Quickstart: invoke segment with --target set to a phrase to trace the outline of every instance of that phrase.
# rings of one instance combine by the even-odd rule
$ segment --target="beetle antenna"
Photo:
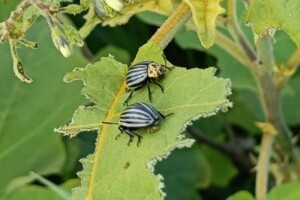
[[[165,67],[167,67],[167,62],[166,58],[164,54],[162,54],[163,59],[164,57]]]
[[[166,68],[166,69],[170,70],[174,69],[175,66],[168,67],[167,64],[167,60],[165,55],[163,53],[162,56],[164,59],[165,65],[162,66]]]
[[[104,121],[101,123],[106,124],[118,125],[120,123],[110,122],[106,122]]]

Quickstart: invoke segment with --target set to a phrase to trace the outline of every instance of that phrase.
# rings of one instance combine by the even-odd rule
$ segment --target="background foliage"
[[[80,94],[83,85],[78,81],[70,84],[63,83],[63,76],[77,67],[83,67],[111,53],[117,61],[131,65],[140,46],[144,45],[166,18],[165,14],[169,14],[172,10],[164,9],[170,1],[165,1],[165,4],[152,10],[161,14],[146,11],[138,14],[129,19],[127,15],[105,22],[114,25],[118,20],[129,21],[124,25],[113,27],[97,25],[85,40],[86,46],[81,49],[73,48],[70,58],[64,58],[55,48],[51,40],[50,31],[44,19],[40,17],[26,35],[28,39],[38,42],[39,48],[35,50],[20,48],[20,56],[25,65],[26,72],[34,79],[34,83],[27,85],[16,79],[11,68],[12,63],[7,42],[0,45],[1,74],[0,83],[0,199],[16,199],[64,199],[70,196],[71,188],[80,186],[80,181],[76,173],[82,170],[82,164],[77,161],[94,151],[97,132],[83,132],[71,139],[56,133],[52,130],[70,122],[73,112],[80,106],[90,102]],[[205,50],[200,42],[196,31],[189,24],[177,33],[175,39],[167,47],[164,52],[169,61],[174,65],[205,69],[211,66],[217,67],[217,76],[230,79],[232,83],[232,95],[227,98],[235,104],[229,111],[209,118],[202,118],[194,122],[193,126],[187,129],[186,136],[195,139],[196,143],[190,148],[175,149],[168,158],[158,162],[155,168],[155,174],[163,174],[167,200],[222,199],[254,199],[255,175],[251,170],[256,164],[261,135],[261,130],[255,126],[255,122],[265,120],[255,81],[251,73],[237,60],[217,45]],[[279,26],[285,31],[277,31],[273,39],[274,53],[277,66],[285,64],[296,49],[299,38],[297,32],[298,22],[290,18],[291,24],[282,22],[280,16],[269,25]],[[284,117],[295,135],[299,132],[300,112],[295,112],[299,108],[300,90],[300,75],[297,70],[281,93]],[[255,0],[247,14],[242,2],[238,2],[238,21],[250,42],[254,43],[251,28],[245,25],[244,21],[259,21],[266,5],[261,1]],[[267,196],[268,200],[281,199],[282,195],[289,200],[299,199],[300,184],[296,180],[272,188]],[[0,7],[0,22],[6,20],[19,1],[9,1]],[[81,15],[69,16],[76,27],[81,27],[84,22]],[[281,9],[280,1],[274,1],[267,9]],[[273,174],[270,178],[269,187],[275,185],[278,177]],[[260,23],[256,23],[255,29],[261,34],[265,31]],[[121,145],[128,139],[124,137],[118,142],[113,141],[115,146]],[[35,176],[29,172],[34,171],[53,183],[45,182],[44,178]],[[291,2],[289,9],[297,7],[296,0]],[[274,19],[271,10],[266,20]],[[193,83],[186,88],[193,89]],[[254,11],[258,5],[260,12]],[[222,29],[223,34],[229,34]],[[154,97],[160,94],[154,92]],[[180,81],[175,82],[179,85]]]

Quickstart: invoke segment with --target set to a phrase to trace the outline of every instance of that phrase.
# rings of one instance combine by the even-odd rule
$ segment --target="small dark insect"
[[[119,125],[118,130],[119,128],[120,132],[116,137],[115,139],[118,139],[123,133],[127,134],[130,138],[127,144],[129,146],[135,136],[138,138],[137,146],[139,146],[143,137],[133,131],[141,128],[145,128],[148,127],[149,132],[153,132],[156,131],[158,127],[156,126],[159,122],[160,118],[164,119],[169,116],[173,114],[173,113],[168,114],[164,115],[158,111],[152,106],[148,104],[144,103],[136,103],[127,107],[121,114],[119,123],[108,122],[104,122],[102,123],[109,124],[117,124]]]
[[[174,66],[170,67],[167,66],[166,59],[164,55],[163,57],[165,61],[165,65],[159,64],[153,61],[143,61],[136,64],[130,67],[127,73],[126,78],[127,91],[131,93],[129,95],[123,104],[128,105],[128,102],[132,95],[134,91],[135,91],[141,88],[145,85],[147,84],[149,101],[152,102],[152,96],[150,88],[150,83],[153,83],[160,87],[160,88],[163,94],[164,90],[164,89],[162,85],[161,85],[157,82],[156,81],[163,79],[166,73],[166,69],[171,70],[175,67]]]
[[[122,167],[125,169],[127,169],[130,165],[130,163],[129,162],[125,162],[124,166]]]

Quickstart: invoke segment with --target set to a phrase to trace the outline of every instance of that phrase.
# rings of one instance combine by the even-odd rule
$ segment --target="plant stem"
[[[257,47],[258,61],[255,69],[253,69],[253,73],[257,81],[261,101],[265,115],[265,120],[275,128],[278,133],[277,150],[278,155],[283,159],[284,159],[291,154],[293,158],[293,149],[291,141],[291,137],[292,135],[284,119],[281,107],[280,90],[276,85],[275,74],[276,68],[273,53],[273,47],[271,39],[268,35],[264,37],[258,37],[256,45]],[[262,200],[265,199],[265,194],[267,189],[268,175],[268,170],[274,135],[263,133],[262,143],[259,155],[259,160],[257,168],[256,185],[256,196],[258,200]]]
[[[190,8],[186,3],[182,2],[175,11],[161,26],[156,32],[150,39],[149,42],[155,43],[155,44],[159,45],[161,49],[164,49],[175,36],[176,32],[189,20],[192,15]]]
[[[275,74],[276,68],[274,59],[273,54],[273,49],[272,42],[270,37],[266,36],[267,37],[260,37],[257,41],[257,48],[259,60],[255,69],[253,72],[257,81],[260,94],[261,101],[265,115],[266,121],[270,123],[275,127],[279,134],[278,141],[278,151],[283,157],[287,155],[291,155],[293,156],[291,139],[292,135],[283,116],[281,105],[280,90],[277,86],[275,78]]]
[[[272,147],[274,139],[275,134],[264,132],[263,135],[260,150],[258,162],[256,168],[256,179],[255,188],[256,200],[265,200],[265,198],[267,190],[268,179],[269,163],[272,150]]]
[[[234,39],[240,47],[243,50],[250,60],[250,61],[254,62],[256,60],[256,56],[257,57],[255,52],[249,43],[245,36],[241,30],[237,20],[238,19],[237,16],[236,8],[237,0],[228,0],[228,25],[227,23],[230,32]],[[250,68],[253,65],[249,65]]]

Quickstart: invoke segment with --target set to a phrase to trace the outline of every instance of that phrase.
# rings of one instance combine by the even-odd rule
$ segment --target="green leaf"
[[[213,115],[220,111],[225,111],[231,104],[226,98],[230,93],[230,80],[214,77],[215,69],[209,68],[204,70],[196,69],[187,70],[177,67],[168,73],[162,83],[166,89],[164,94],[156,87],[152,86],[153,96],[153,106],[165,114],[175,112],[173,116],[161,121],[159,130],[154,134],[150,134],[144,129],[138,131],[144,138],[140,148],[133,145],[128,148],[127,143],[129,138],[125,135],[116,142],[115,138],[119,133],[117,126],[105,124],[101,125],[101,121],[118,122],[120,113],[124,110],[123,102],[127,97],[125,79],[127,67],[110,57],[106,57],[96,63],[85,68],[79,68],[65,76],[66,81],[83,80],[85,86],[81,92],[96,104],[92,107],[79,107],[75,113],[72,122],[60,128],[60,131],[68,135],[74,135],[81,131],[100,129],[95,152],[83,160],[84,169],[80,174],[82,181],[81,187],[74,190],[73,199],[83,199],[91,197],[98,199],[107,199],[111,200],[123,198],[128,199],[147,199],[151,200],[162,199],[163,194],[160,190],[160,178],[153,175],[153,165],[168,154],[172,150],[177,147],[183,147],[192,145],[192,140],[188,139],[183,140],[180,134],[188,123],[192,120]],[[156,46],[150,44],[140,48],[134,63],[144,60],[154,60],[159,63],[164,63],[161,50]],[[146,87],[134,93],[129,103],[138,102],[148,102],[148,95]]]
[[[184,0],[190,7],[192,11],[193,16],[193,20],[195,24],[198,35],[199,38],[203,47],[208,48],[210,47],[214,44],[216,31],[216,22],[217,16],[225,11],[220,5],[220,0]]]
[[[203,154],[206,156],[206,159],[211,167],[212,174],[212,178],[211,183],[212,184],[217,186],[226,187],[232,179],[238,173],[236,168],[235,167],[231,162],[231,160],[220,152],[212,148],[207,146],[203,146],[202,149]]]
[[[55,184],[43,177],[38,174],[37,174],[33,172],[31,172],[30,175],[32,177],[39,181],[40,183],[46,186],[52,191],[58,195],[63,199],[69,199],[70,195],[69,191],[64,189],[65,188],[60,188],[59,186]]]
[[[0,57],[1,63],[0,72],[1,76],[0,81],[0,99],[0,164],[1,177],[0,180],[0,197],[7,188],[6,188],[14,178],[28,175],[29,171],[34,171],[40,174],[45,174],[58,172],[61,168],[65,159],[65,152],[63,144],[59,135],[53,133],[53,128],[58,126],[62,122],[67,122],[72,111],[83,99],[78,93],[80,84],[68,85],[62,82],[63,76],[66,72],[71,70],[77,65],[82,65],[86,63],[83,57],[74,48],[74,55],[68,59],[64,59],[54,47],[52,43],[48,27],[44,21],[37,21],[27,34],[29,39],[33,39],[39,43],[39,50],[20,49],[20,56],[24,62],[26,70],[34,77],[35,81],[29,85],[21,83],[14,75],[11,68],[12,63],[8,45],[7,43],[0,45]]]
[[[276,29],[281,29],[288,33],[289,35],[297,45],[299,48],[300,44],[300,28],[299,24],[300,12],[300,5],[298,0],[291,0],[287,1],[277,0],[254,0],[250,1],[250,5],[246,17],[246,21],[251,22],[253,25],[254,29],[257,34],[267,35],[268,34]]]
[[[290,182],[284,184],[278,185],[272,188],[267,197],[267,200],[280,200],[284,199],[291,200],[299,200],[300,198],[300,182]]]
[[[10,195],[6,197],[2,200],[21,200],[19,199],[26,200],[38,199],[49,200],[66,200],[62,198],[54,192],[44,187],[29,185],[31,186],[26,186],[19,189],[14,192]]]
[[[284,90],[285,92],[282,98],[283,104],[283,109],[284,115],[289,124],[294,125],[296,125],[300,123],[300,113],[298,112],[294,112],[294,109],[299,106],[300,92],[300,86],[299,88],[300,81],[300,77],[299,75],[297,76],[292,78],[289,82],[289,85],[288,83],[289,88],[285,88],[288,90]]]
[[[159,26],[167,19],[167,17],[163,15],[157,13],[146,11],[144,12],[142,12],[136,15],[139,19],[145,23],[152,25]]]
[[[26,200],[34,200],[32,199],[40,200],[38,199],[45,200],[66,200],[70,198],[64,198],[61,196],[56,192],[46,187],[43,187],[35,185],[23,185],[25,186],[19,188],[12,193],[2,198],[0,197],[1,200],[21,200],[19,199]],[[66,190],[71,191],[71,188],[78,186],[81,182],[77,179],[69,179],[69,180],[60,185],[56,185],[57,189],[62,190]]]
[[[263,119],[263,114],[261,108],[257,106],[259,102],[256,86],[253,77],[247,68],[240,63],[233,57],[225,51],[216,45],[206,50],[202,47],[196,35],[195,31],[181,31],[176,35],[175,40],[177,44],[184,49],[192,49],[200,51],[206,51],[211,54],[217,58],[217,67],[220,68],[220,76],[228,78],[232,81],[232,87],[236,90],[231,98],[234,103],[234,108],[225,115],[229,122],[233,123],[242,127],[246,129],[250,132],[256,132],[256,128],[253,123],[259,119]],[[246,111],[242,113],[248,113],[241,116],[240,113],[241,110]],[[280,46],[283,49],[282,45],[281,43]]]
[[[229,196],[226,200],[254,200],[254,198],[252,194],[247,191],[240,191],[238,192],[233,195]]]
[[[210,166],[198,145],[193,145],[191,148],[179,149],[172,151],[170,156],[166,159],[158,163],[156,167],[156,173],[160,174],[164,177],[164,181],[165,187],[163,190],[167,193],[165,200],[187,200],[194,199],[192,200],[201,199],[198,192],[199,188],[206,188],[210,184],[211,178],[211,171]]]

